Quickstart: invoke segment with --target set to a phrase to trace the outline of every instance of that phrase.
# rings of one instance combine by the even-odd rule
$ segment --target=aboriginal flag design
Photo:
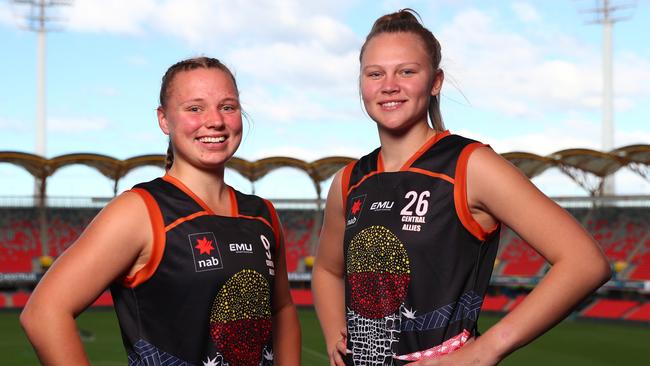
[[[349,307],[354,311],[364,317],[371,319],[382,318],[397,311],[405,298],[410,280],[410,266],[406,249],[399,239],[389,230],[382,226],[371,226],[358,233],[352,240],[348,249],[346,268],[351,297]]]
[[[215,346],[231,366],[257,366],[261,362],[265,345],[269,342],[272,328],[270,303],[271,299],[270,289],[267,281],[260,273],[247,269],[237,273],[226,282],[214,299],[210,317],[210,334]]]

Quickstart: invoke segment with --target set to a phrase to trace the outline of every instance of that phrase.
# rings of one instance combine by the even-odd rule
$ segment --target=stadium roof
[[[608,153],[587,149],[566,149],[544,156],[523,152],[512,152],[501,154],[530,178],[540,175],[549,168],[557,168],[570,177],[592,195],[598,195],[604,178],[614,173],[625,166],[650,181],[650,145],[630,145],[613,150]],[[48,159],[34,154],[10,151],[0,152],[0,161],[17,165],[25,169],[32,175],[41,180],[41,191],[45,193],[45,183],[47,178],[63,167],[76,164],[80,164],[92,167],[108,178],[114,181],[114,191],[116,194],[118,181],[130,171],[136,168],[149,165],[165,167],[165,155],[142,155],[123,160],[104,155],[89,153],[67,154]],[[227,167],[233,169],[253,183],[275,170],[280,168],[289,167],[304,171],[311,179],[320,198],[321,195],[320,183],[331,177],[334,173],[354,159],[349,157],[336,156],[324,158],[310,162],[290,157],[272,157],[251,161],[235,157],[228,162]]]

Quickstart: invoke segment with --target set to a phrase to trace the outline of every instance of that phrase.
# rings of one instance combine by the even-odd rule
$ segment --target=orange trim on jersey
[[[197,217],[203,216],[205,215],[209,215],[211,214],[206,211],[200,211],[193,214],[180,218],[176,220],[172,223],[168,225],[164,228],[165,232],[169,231],[175,227],[183,223],[191,220]]]
[[[143,200],[147,208],[153,232],[153,239],[150,256],[147,262],[144,266],[131,276],[126,276],[122,282],[124,286],[131,288],[138,286],[153,276],[162,258],[164,252],[166,240],[163,217],[158,204],[150,193],[144,189],[140,188],[134,188],[129,190],[139,195]]]
[[[178,179],[166,173],[162,178],[162,179],[172,184],[184,192],[188,195],[198,204],[206,211],[211,215],[215,215],[215,213],[211,210],[207,204],[206,204],[193,192]]]
[[[238,206],[236,195],[234,190],[232,187],[228,186],[229,192],[231,211],[231,215],[232,217],[236,217],[239,215]]]
[[[376,171],[379,172],[383,172],[385,171],[383,159],[381,151],[381,148],[378,154],[376,166]]]
[[[455,180],[447,175],[445,174],[428,171],[423,169],[410,167],[406,171],[427,175],[435,178],[439,178],[449,182],[449,183],[454,184],[455,184]]]
[[[258,220],[262,222],[268,226],[273,229],[274,228],[272,224],[268,222],[268,221],[266,218],[259,216],[237,215],[239,216],[236,217],[241,218]]]
[[[345,214],[348,191],[350,177],[353,169],[357,161],[353,161],[347,164],[342,173],[341,181],[341,185],[342,203],[343,211]]]
[[[371,172],[362,177],[360,181],[348,189],[346,196],[353,190],[363,183],[365,180],[379,173],[381,173],[377,171],[372,171],[374,172]]]
[[[468,145],[463,149],[458,159],[456,168],[455,179],[456,183],[454,187],[454,199],[456,212],[461,222],[466,229],[479,240],[483,241],[498,228],[499,224],[487,231],[474,219],[470,211],[467,199],[467,168],[469,158],[472,152],[479,148],[489,146],[481,143],[476,142]]]
[[[281,235],[281,231],[279,219],[277,215],[277,213],[273,205],[269,200],[265,199],[263,199],[263,200],[267,206],[270,212],[272,220],[272,227],[275,235],[276,243],[276,253],[277,251],[279,246],[282,238]]]
[[[437,133],[433,136],[420,147],[404,164],[400,169],[400,171],[408,170],[413,163],[432,146],[440,140],[445,137],[450,135],[450,130],[445,130],[445,131]]]

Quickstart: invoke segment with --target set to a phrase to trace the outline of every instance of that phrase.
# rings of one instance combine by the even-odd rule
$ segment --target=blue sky
[[[358,51],[375,18],[403,7],[413,7],[441,42],[446,79],[442,94],[442,115],[449,130],[492,144],[497,152],[526,151],[544,155],[563,149],[582,147],[600,150],[602,26],[586,23],[594,17],[582,11],[595,6],[593,0],[505,1],[367,1],[355,0],[316,2],[293,0],[230,1],[214,0],[75,0],[73,6],[59,7],[55,14],[64,20],[56,23],[60,31],[47,33],[47,157],[83,152],[104,154],[123,159],[142,154],[165,153],[167,139],[157,127],[155,112],[161,77],[169,65],[183,58],[206,55],[219,58],[232,68],[238,80],[243,105],[250,118],[238,156],[250,160],[279,155],[311,160],[333,155],[359,157],[379,145],[375,127],[361,108],[357,86]],[[0,81],[0,150],[35,152],[36,35],[21,28],[21,15],[28,9],[6,0],[0,0]],[[619,14],[630,18],[614,25],[615,147],[650,142],[650,42],[650,2],[615,1],[637,5]],[[111,196],[113,184],[88,167],[67,167],[49,178],[49,195]],[[314,190],[305,174],[283,168],[256,183],[256,193],[269,197],[314,198]],[[9,164],[0,164],[0,195],[29,195],[33,191],[29,174]],[[550,170],[532,180],[549,195],[585,195],[583,190],[556,170]],[[650,183],[625,168],[615,176],[619,194],[650,194]],[[142,168],[126,176],[119,190],[161,174],[158,168]],[[250,191],[250,184],[233,172],[226,179],[239,190]]]

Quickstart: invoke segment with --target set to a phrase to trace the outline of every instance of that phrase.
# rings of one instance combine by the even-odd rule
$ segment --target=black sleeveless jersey
[[[345,168],[342,177],[342,190],[346,216],[344,241],[346,313],[348,336],[348,347],[352,352],[347,361],[348,365],[395,365],[436,354],[443,354],[462,345],[466,339],[476,334],[476,322],[492,271],[497,250],[499,225],[486,232],[472,217],[466,201],[466,171],[468,158],[475,149],[484,145],[446,131],[430,138],[398,172],[384,172],[379,148]]]
[[[154,241],[150,261],[134,275],[112,285],[111,290],[130,366],[177,365],[234,365],[256,366],[273,364],[271,312],[275,274],[276,245],[279,241],[279,226],[276,214],[270,202],[255,196],[245,195],[230,188],[231,216],[218,216],[203,202],[178,180],[169,175],[147,183],[139,184],[132,189],[145,201],[153,227]]]

